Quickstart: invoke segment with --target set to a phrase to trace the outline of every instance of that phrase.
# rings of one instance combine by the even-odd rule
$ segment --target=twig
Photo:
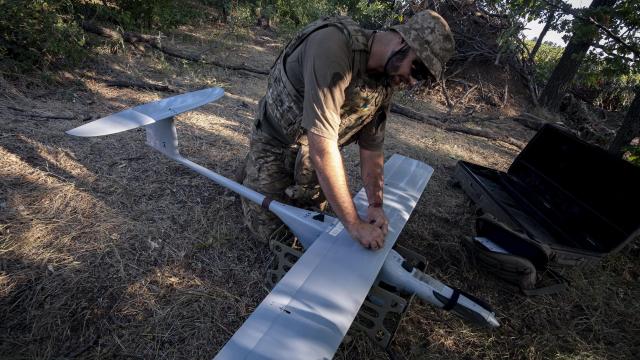
[[[533,80],[529,81],[529,87],[530,93],[532,97],[532,101],[535,107],[539,107],[540,106],[538,100],[538,89],[536,85],[534,80],[532,79]]]
[[[476,108],[475,106],[472,106],[467,112],[463,114],[463,117],[467,117],[471,116],[475,112]],[[467,108],[469,108],[468,106]]]
[[[446,79],[449,79],[455,76],[463,70],[468,64],[472,62],[474,58],[478,55],[477,53],[473,53],[470,57],[469,56],[463,64],[463,65],[458,68],[455,72],[447,76]]]
[[[175,92],[177,90],[167,85],[163,85],[150,83],[133,81],[121,80],[106,80],[105,83],[107,86],[116,87],[121,87],[151,90],[169,92]]]
[[[464,85],[465,86],[465,90],[469,88],[470,83],[464,80],[456,78],[450,78],[449,81],[456,82]]]
[[[485,97],[483,85],[480,77],[479,72],[477,72],[477,76],[480,88],[481,94],[481,98],[484,99]]]
[[[447,105],[448,109],[448,113],[452,113],[451,112],[453,109],[453,105],[451,102],[447,92],[445,83],[446,81],[444,78],[441,82],[441,86],[442,92],[445,98]]]
[[[476,84],[467,91],[465,93],[462,97],[460,101],[463,105],[465,102],[466,98],[471,92],[477,88],[478,88],[478,85]]]
[[[47,165],[47,168],[45,169],[38,167],[36,167],[36,169],[41,171],[46,174],[56,178],[63,181],[63,182],[73,184],[75,185],[75,182],[65,178],[65,177],[62,176],[50,171]]]
[[[506,106],[506,105],[508,98],[508,80],[509,79],[505,80],[504,97],[503,95],[502,107]]]

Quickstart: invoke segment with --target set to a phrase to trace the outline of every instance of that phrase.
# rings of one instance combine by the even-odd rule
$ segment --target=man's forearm
[[[346,176],[341,155],[336,141],[330,140],[309,132],[308,137],[310,149],[310,156],[324,194],[338,217],[343,223],[348,228],[356,223],[360,220],[352,200],[349,190]]]
[[[361,175],[362,177],[369,204],[382,204],[383,198],[384,174],[383,175],[384,163],[383,151],[372,151],[361,148],[360,149]]]
[[[381,208],[369,208],[368,212],[373,210],[379,214],[368,221],[374,221],[370,223],[360,219],[350,194],[341,155],[336,141],[327,139],[309,132],[308,136],[310,151],[310,156],[322,189],[332,208],[353,239],[367,248],[375,250],[384,247],[384,236],[387,230],[387,223]]]

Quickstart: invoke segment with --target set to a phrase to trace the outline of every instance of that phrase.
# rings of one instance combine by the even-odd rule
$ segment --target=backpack
[[[524,294],[529,296],[554,294],[566,288],[569,282],[557,272],[548,266],[553,255],[552,249],[547,245],[532,240],[524,234],[514,231],[489,214],[484,214],[476,219],[476,236],[464,239],[462,243],[474,264],[480,268],[491,273],[517,288]]]

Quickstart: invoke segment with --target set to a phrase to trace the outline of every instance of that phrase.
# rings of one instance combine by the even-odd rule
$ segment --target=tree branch
[[[546,3],[551,6],[560,10],[566,14],[570,14],[576,18],[593,25],[600,29],[604,32],[612,39],[630,51],[638,58],[640,58],[640,49],[624,41],[624,40],[614,33],[611,30],[600,23],[592,17],[587,17],[583,16],[581,11],[574,9],[569,5],[560,5],[548,0],[542,0]]]
[[[595,44],[590,45],[595,48],[599,49],[609,56],[616,58],[618,58],[627,62],[633,63],[635,60],[632,58],[627,57],[613,52],[611,52],[611,50],[606,47],[599,44]]]

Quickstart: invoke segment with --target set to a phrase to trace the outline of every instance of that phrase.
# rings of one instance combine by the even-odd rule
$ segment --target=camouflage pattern
[[[283,190],[293,183],[293,168],[296,154],[294,147],[281,147],[271,138],[255,127],[252,133],[249,152],[246,159],[245,170],[243,184],[248,187],[256,190],[278,201],[285,202]],[[259,240],[266,241],[279,225],[279,219],[271,213],[263,209],[258,205],[248,201],[243,198],[242,201],[245,223],[250,230]]]
[[[354,57],[353,79],[345,91],[345,101],[340,111],[341,121],[338,134],[338,146],[344,146],[357,140],[359,131],[370,121],[385,118],[379,114],[391,101],[392,89],[369,78],[365,74],[368,57],[368,36],[354,21],[347,17],[324,18],[311,24],[296,35],[279,56],[270,72],[267,93],[260,103],[251,139],[249,154],[246,163],[246,175],[243,183],[250,188],[281,201],[303,207],[324,210],[327,203],[323,195],[310,159],[307,138],[301,125],[303,109],[303,98],[288,80],[284,67],[288,56],[314,31],[330,26],[335,26],[341,30],[350,42]],[[272,233],[281,225],[279,219],[259,206],[243,199],[243,209],[245,216],[245,223],[259,240],[267,241]]]
[[[327,201],[323,195],[310,159],[308,146],[306,142],[290,146],[283,146],[261,130],[254,127],[251,137],[250,150],[245,160],[243,179],[243,184],[281,202],[318,211],[324,211],[327,205]],[[259,205],[246,200],[242,199],[243,212],[246,225],[257,238],[262,241],[267,241],[270,237],[282,224],[278,218],[270,212],[265,210]]]
[[[441,79],[444,69],[445,63],[452,57],[455,52],[455,44],[452,33],[447,23],[440,15],[435,12],[430,10],[426,10],[418,13],[408,19],[406,23],[390,27],[391,29],[397,31],[403,38],[406,42],[416,53],[436,79]]]
[[[308,143],[305,134],[299,140],[299,144],[293,170],[293,179],[294,183],[285,189],[285,195],[297,205],[306,208],[314,208],[320,211],[324,211],[327,205],[327,201],[322,192],[314,169],[310,157]]]

